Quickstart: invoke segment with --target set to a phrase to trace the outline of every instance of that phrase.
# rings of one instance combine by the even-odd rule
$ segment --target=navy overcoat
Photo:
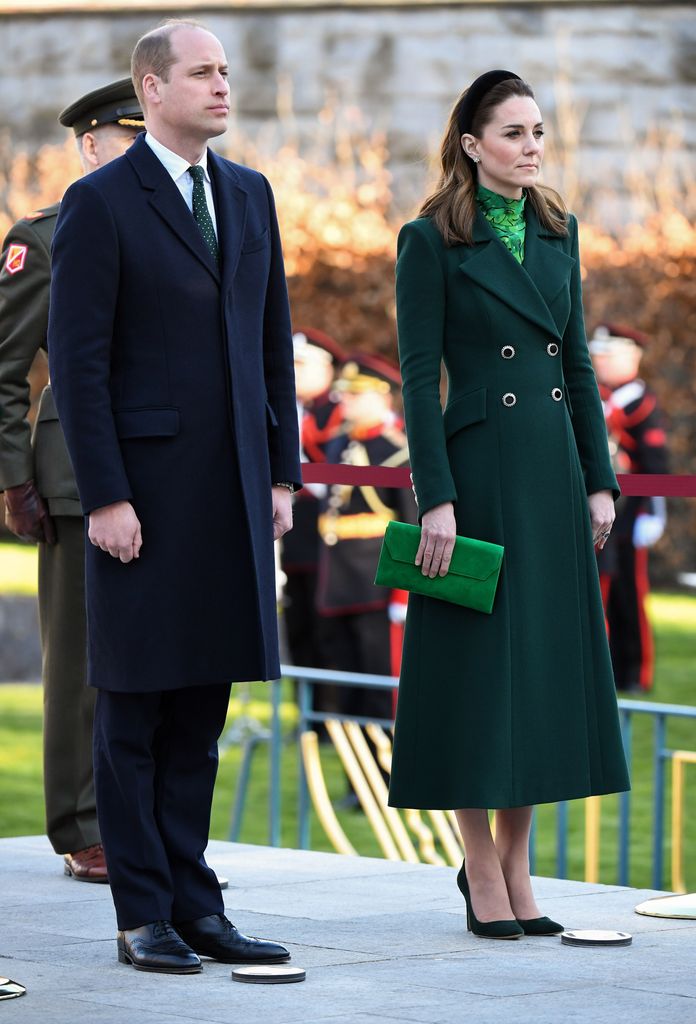
[[[278,481],[300,483],[291,330],[280,240],[271,190],[263,175],[208,152],[222,258],[218,269],[185,202],[168,173],[141,136],[125,156],[71,185],[63,201],[54,241],[49,340],[51,378],[85,513],[120,500],[131,500],[143,527],[141,558],[125,565],[88,543],[86,573],[89,637],[89,683],[105,689],[135,693],[278,676],[279,672],[274,575],[271,484]]]
[[[406,224],[400,235],[397,268],[397,315],[406,422],[414,483],[421,513],[443,502],[454,502],[458,534],[501,544],[506,551],[492,615],[416,594],[409,599],[397,714],[390,800],[398,806],[425,808],[508,807],[556,801],[623,790],[629,785],[619,726],[615,689],[607,644],[587,496],[603,489],[619,492],[609,456],[605,423],[585,339],[576,219],[571,216],[566,237],[543,229],[527,202],[524,264],[517,263],[479,211],[471,245],[447,246],[429,218]],[[445,362],[449,391],[444,414],[440,404],[440,363]]]

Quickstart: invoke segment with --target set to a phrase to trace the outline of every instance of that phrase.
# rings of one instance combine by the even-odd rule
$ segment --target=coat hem
[[[440,799],[429,801],[404,802],[397,798],[389,798],[388,805],[395,808],[421,810],[455,810],[467,808],[478,808],[494,810],[563,802],[595,796],[602,796],[631,791],[630,783],[592,787],[582,787],[576,790],[559,793],[530,794],[526,799],[516,799],[513,803],[509,798],[493,797],[487,801],[480,797],[463,794],[461,800],[445,803]]]

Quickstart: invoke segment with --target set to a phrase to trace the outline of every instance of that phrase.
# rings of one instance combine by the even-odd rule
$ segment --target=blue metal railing
[[[652,876],[652,886],[657,890],[663,888],[664,852],[664,827],[667,777],[666,766],[674,752],[666,746],[668,718],[696,719],[696,707],[618,699],[623,744],[630,769],[632,762],[632,719],[635,714],[654,716]],[[269,742],[270,748],[269,845],[280,846],[281,808],[281,769],[282,741],[280,712],[282,679],[277,679],[271,685],[271,727],[269,736],[256,738],[245,747],[239,774],[229,838],[235,842],[239,837],[253,754],[260,742]],[[282,677],[298,682],[299,734],[328,719],[356,722],[363,725],[373,722],[387,728],[393,727],[391,720],[318,712],[313,705],[314,685],[359,686],[368,689],[398,689],[398,679],[390,676],[360,674],[282,665]],[[617,883],[628,886],[631,819],[631,793],[619,794],[618,851]],[[300,849],[310,849],[310,799],[303,761],[299,754],[298,823],[298,845]],[[556,872],[558,877],[567,877],[568,859],[569,803],[563,802],[556,805]],[[530,843],[530,862],[534,871],[536,829],[533,825]]]

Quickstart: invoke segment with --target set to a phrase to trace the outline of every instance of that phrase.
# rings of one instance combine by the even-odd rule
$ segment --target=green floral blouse
[[[516,260],[521,264],[524,259],[525,225],[524,208],[526,196],[518,200],[504,197],[490,190],[479,184],[477,188],[477,201],[481,210],[497,235]]]

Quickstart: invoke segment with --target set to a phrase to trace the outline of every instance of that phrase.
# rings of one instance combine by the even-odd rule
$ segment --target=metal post
[[[251,734],[244,740],[242,756],[236,788],[228,841],[237,842],[241,831],[242,822],[250,776],[251,763],[259,738]]]
[[[568,878],[567,867],[568,822],[568,804],[566,801],[558,802],[557,809],[557,877],[562,878]]]
[[[664,755],[666,726],[666,719],[664,714],[658,713],[655,720],[654,783],[653,857],[652,885],[654,889],[662,890],[663,886],[663,840],[664,818],[664,795],[665,773]]]
[[[298,845],[300,850],[306,850],[310,848],[310,807],[309,794],[301,747],[301,737],[308,727],[307,715],[311,712],[313,703],[312,684],[303,677],[298,680],[299,686],[299,703],[300,717],[298,735],[299,776],[298,783]]]
[[[630,868],[630,812],[631,808],[630,791],[619,794],[618,866],[618,885],[629,886]],[[632,765],[632,721],[630,709],[622,709],[620,713],[620,723],[624,750],[630,773]]]
[[[272,680],[271,689],[272,710],[270,746],[270,777],[269,812],[269,846],[278,847],[281,843],[281,760],[282,744],[280,711],[281,699],[281,679]]]

